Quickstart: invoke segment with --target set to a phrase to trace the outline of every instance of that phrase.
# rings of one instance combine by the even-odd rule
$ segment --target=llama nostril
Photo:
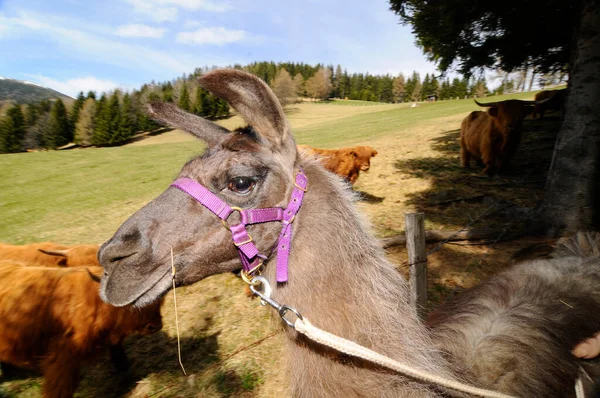
[[[119,256],[115,256],[109,259],[110,264],[111,263],[115,263],[120,261],[124,259],[132,256],[138,253],[136,252],[138,251],[128,254]]]

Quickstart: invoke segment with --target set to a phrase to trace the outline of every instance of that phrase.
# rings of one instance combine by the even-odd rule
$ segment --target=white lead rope
[[[301,319],[299,318],[294,322],[295,330],[316,342],[328,346],[346,354],[359,358],[367,360],[416,379],[445,387],[457,391],[463,392],[482,397],[491,398],[515,398],[515,397],[494,391],[482,389],[464,384],[457,381],[439,377],[409,366],[389,358],[353,342],[324,331],[314,326],[305,318]]]
[[[348,355],[366,360],[395,371],[418,380],[485,398],[517,398],[510,395],[465,384],[458,381],[440,377],[399,362],[378,353],[351,341],[324,331],[314,326],[295,309],[286,305],[281,305],[271,298],[271,288],[266,278],[259,276],[254,276],[250,285],[251,291],[260,297],[262,305],[268,304],[277,310],[283,321],[288,325],[315,342],[325,345]],[[575,386],[576,398],[585,398],[584,390],[581,375],[577,380]],[[289,312],[293,312],[297,318],[294,324],[284,316]],[[256,288],[262,284],[262,291]]]

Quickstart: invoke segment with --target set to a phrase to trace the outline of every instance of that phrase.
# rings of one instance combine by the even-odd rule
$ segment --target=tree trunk
[[[580,22],[575,33],[575,44],[570,73],[569,90],[568,97],[564,108],[565,114],[555,147],[546,185],[545,199],[540,209],[540,214],[546,230],[550,236],[556,236],[581,230],[600,229],[600,69],[600,0],[583,0],[582,5]]]
[[[528,87],[528,91],[532,91],[532,88],[534,83],[536,72],[535,74],[535,69],[532,69],[532,72],[530,82]]]

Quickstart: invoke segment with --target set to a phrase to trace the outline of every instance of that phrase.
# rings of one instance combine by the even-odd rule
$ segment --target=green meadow
[[[427,229],[459,230],[491,206],[489,202],[531,207],[543,197],[543,174],[547,167],[554,139],[551,133],[557,129],[557,116],[546,121],[526,120],[523,147],[515,162],[522,174],[487,178],[477,169],[465,170],[458,165],[458,132],[461,121],[469,112],[479,109],[472,99],[424,103],[385,104],[356,101],[307,102],[290,106],[286,111],[298,144],[327,148],[372,145],[379,153],[371,162],[371,171],[361,174],[354,188],[364,198],[356,204],[372,223],[374,232],[381,237],[403,232],[403,213],[413,211],[425,211]],[[275,325],[269,310],[244,294],[244,283],[233,275],[216,275],[193,285],[177,289],[177,306],[183,362],[187,375],[181,371],[178,360],[174,300],[169,292],[162,309],[164,329],[155,335],[129,338],[125,347],[133,366],[128,375],[116,374],[107,358],[82,370],[82,381],[76,397],[287,397],[284,353],[284,336]],[[53,241],[68,244],[101,243],[110,238],[122,222],[169,186],[184,163],[204,150],[204,144],[181,131],[173,130],[122,147],[94,148],[0,155],[0,242],[19,244],[43,241]],[[474,246],[447,245],[428,258],[431,305],[460,289],[471,286],[510,263],[512,254],[523,248],[524,242]],[[32,376],[10,381],[0,378],[0,397],[39,397],[41,378]],[[406,254],[403,248],[391,248],[387,254],[403,273]],[[485,102],[511,98],[532,99],[534,92],[485,98]],[[230,129],[244,124],[238,116],[218,122]],[[505,225],[510,222],[510,214],[498,213],[499,218],[487,221]]]
[[[0,241],[16,244],[48,240],[70,243],[100,242],[108,238],[124,219],[167,187],[183,164],[203,150],[202,142],[191,139],[184,142],[165,142],[154,145],[133,145],[120,147],[10,154],[0,156]],[[478,108],[471,99],[430,103],[420,103],[414,109],[408,104],[374,104],[363,101],[335,101],[324,103],[305,103],[291,106],[288,113],[297,142],[317,147],[329,148],[344,147],[400,135],[406,130],[433,119],[466,113]],[[486,98],[485,101],[510,98],[532,98],[531,93],[520,93],[516,95]],[[239,125],[244,123],[235,117],[222,124]]]

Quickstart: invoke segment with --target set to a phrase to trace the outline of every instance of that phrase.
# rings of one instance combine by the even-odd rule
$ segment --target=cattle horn
[[[500,103],[497,101],[498,102],[483,103],[478,102],[475,98],[474,101],[477,105],[478,105],[482,107],[489,107],[496,106]]]
[[[87,267],[86,270],[93,281],[100,283],[101,283],[101,278],[96,275],[94,275]]]
[[[49,250],[38,248],[39,251],[45,254],[55,256],[67,257],[69,249],[54,250]]]
[[[555,90],[556,92],[551,96],[543,100],[539,101],[530,101],[533,103],[537,105],[543,104],[553,99],[554,99],[554,97],[558,95],[557,93],[561,90]]]

